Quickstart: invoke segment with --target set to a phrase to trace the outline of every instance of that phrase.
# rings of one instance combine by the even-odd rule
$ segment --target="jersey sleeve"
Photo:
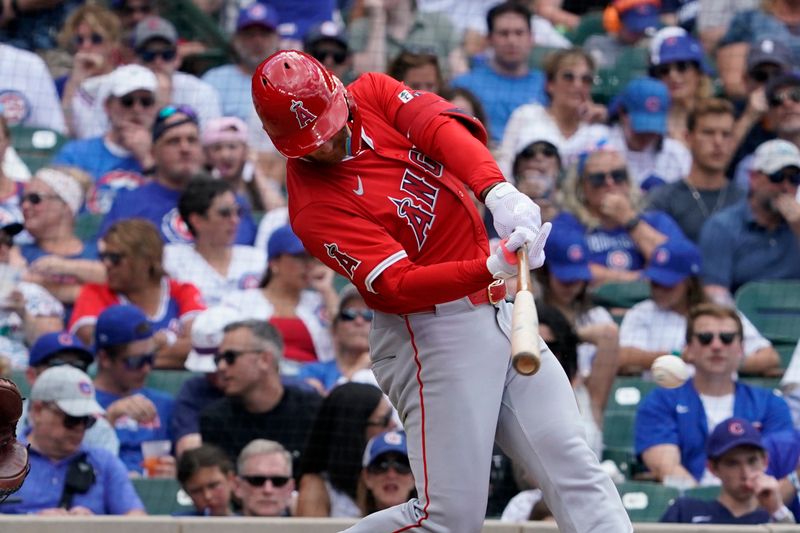
[[[680,239],[687,240],[680,227],[671,216],[666,213],[659,211],[650,211],[643,214],[643,219],[655,229],[666,236],[669,240]]]
[[[678,427],[674,417],[675,405],[661,389],[656,389],[644,398],[636,413],[634,433],[635,443],[635,451],[638,456],[655,445],[668,444],[679,445]]]
[[[172,297],[177,301],[180,320],[183,322],[194,317],[197,313],[207,308],[199,291],[193,284],[178,282],[174,280],[170,280],[170,290]]]
[[[315,204],[313,208],[307,207],[299,211],[292,220],[292,227],[311,254],[320,259],[328,266],[348,279],[356,286],[372,308],[387,312],[394,312],[398,309],[421,308],[460,298],[485,287],[494,280],[485,265],[485,258],[448,262],[425,266],[417,265],[411,262],[402,246],[390,236],[386,230],[375,221],[340,206]],[[332,236],[330,221],[349,220],[349,225],[336,227],[336,238]]]
[[[83,286],[75,302],[72,314],[67,329],[70,333],[74,334],[81,327],[85,325],[94,325],[100,313],[107,307],[115,303],[113,296],[108,289],[104,286],[93,284],[88,284]]]
[[[478,198],[481,192],[491,185],[506,180],[486,146],[487,132],[479,121],[435,94],[412,90],[400,82],[382,74],[364,74],[359,81],[352,85],[357,96],[361,95],[401,133],[409,138],[422,152],[440,162],[456,176],[470,187]]]

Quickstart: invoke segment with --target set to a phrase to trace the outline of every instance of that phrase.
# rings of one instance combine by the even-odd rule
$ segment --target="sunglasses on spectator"
[[[694,334],[695,337],[702,346],[707,346],[711,344],[716,335],[724,345],[731,345],[738,335],[736,332],[722,332],[718,333],[708,332],[699,332]]]
[[[780,74],[781,72],[780,68],[757,68],[749,73],[750,78],[760,84],[765,84],[772,78]]]
[[[394,469],[397,474],[402,475],[407,475],[411,473],[410,465],[406,462],[390,459],[384,459],[370,464],[367,468],[367,471],[372,474],[384,474],[388,472],[390,468]]]
[[[177,49],[172,48],[161,50],[147,50],[141,49],[137,51],[137,55],[146,63],[150,63],[154,61],[159,57],[166,61],[172,61],[177,55]]]
[[[800,103],[800,87],[792,87],[787,90],[776,93],[771,96],[769,100],[769,107],[778,107],[784,104],[788,100],[794,103]]]
[[[656,78],[662,78],[670,74],[673,69],[680,73],[684,73],[691,68],[696,68],[696,64],[691,61],[684,61],[682,60],[659,65],[651,67],[651,75]]]
[[[553,158],[558,156],[558,152],[556,148],[549,143],[541,142],[536,142],[524,149],[520,154],[521,157],[526,158],[533,158],[539,155],[541,155],[547,158]]]
[[[144,108],[149,108],[155,104],[155,98],[150,95],[135,96],[131,94],[127,94],[119,98],[119,100],[122,106],[129,109],[134,107],[137,102]]]
[[[140,370],[146,365],[153,366],[155,359],[155,353],[148,353],[132,356],[124,357],[122,360],[123,364],[126,369],[131,371]]]
[[[353,321],[360,317],[364,320],[368,322],[372,320],[374,316],[374,311],[367,309],[363,310],[347,309],[343,309],[339,314],[339,319],[342,321]]]
[[[223,218],[231,218],[234,216],[241,217],[243,213],[242,207],[237,205],[238,206],[220,208],[215,211],[217,215]]]
[[[800,170],[796,167],[786,167],[774,173],[768,175],[770,182],[776,184],[780,184],[788,180],[793,185],[800,185]]]
[[[37,205],[46,199],[57,199],[60,197],[58,195],[54,194],[31,192],[23,195],[21,201],[24,202],[28,202],[33,205]]]
[[[590,74],[584,74],[579,76],[573,72],[569,71],[560,73],[559,77],[563,80],[569,83],[573,83],[576,81],[580,81],[583,85],[587,86],[591,86],[594,81],[594,77]]]
[[[287,476],[273,476],[253,475],[248,476],[241,476],[248,484],[254,487],[262,487],[268,480],[274,487],[279,488],[285,486],[291,478]]]
[[[62,425],[67,429],[74,429],[77,427],[82,426],[87,430],[94,426],[97,420],[94,416],[78,416],[78,417],[70,415],[61,410],[56,404],[52,403],[53,404],[47,404],[48,408],[53,412],[62,416]]]
[[[228,366],[233,365],[240,356],[250,353],[260,353],[262,350],[228,350],[219,353],[214,356],[214,361],[217,366],[220,362],[224,360]]]
[[[324,63],[327,58],[331,57],[336,65],[342,65],[346,61],[347,57],[346,52],[337,50],[316,50],[312,52],[313,57],[322,63]]]
[[[622,184],[628,182],[628,174],[626,169],[616,169],[608,172],[602,172],[590,173],[585,176],[585,178],[593,187],[598,188],[605,186],[607,182],[607,178],[610,177],[615,184]]]
[[[114,266],[119,266],[124,258],[125,254],[118,252],[99,252],[98,255],[98,259],[103,263],[108,263]]]
[[[387,414],[376,420],[368,420],[366,426],[370,426],[383,428],[388,427],[392,418],[392,411],[390,410]]]
[[[90,365],[91,364],[83,359],[71,360],[65,360],[57,357],[53,357],[53,358],[46,361],[45,363],[48,368],[67,365],[79,369],[85,373]]]
[[[89,43],[94,45],[98,45],[104,42],[104,37],[100,34],[96,32],[92,32],[90,36],[75,35],[73,38],[73,43],[75,47],[79,47],[85,43]]]

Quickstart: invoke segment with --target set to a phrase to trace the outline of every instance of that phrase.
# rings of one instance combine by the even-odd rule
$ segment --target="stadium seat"
[[[105,215],[85,212],[80,214],[76,217],[74,229],[76,236],[84,242],[92,241],[96,238]]]
[[[193,508],[190,498],[182,490],[177,480],[169,478],[157,478],[153,479],[143,478],[133,478],[132,482],[149,515],[169,515],[179,512],[192,510]]]
[[[666,487],[658,483],[638,482],[625,482],[617,486],[623,504],[630,517],[632,522],[658,522],[661,517],[674,499],[678,497],[679,492],[676,488]]]
[[[154,370],[149,373],[146,383],[146,386],[166,392],[174,396],[176,395],[185,381],[192,377],[204,374],[180,370]]]
[[[715,500],[719,496],[720,490],[720,486],[706,486],[702,487],[698,487],[692,488],[686,490],[683,495],[687,497],[699,499],[704,500]]]
[[[625,311],[641,301],[650,297],[650,291],[649,284],[645,281],[638,281],[634,282],[615,282],[605,283],[595,288],[591,292],[591,298],[595,304],[607,308],[618,323],[620,323]]]
[[[587,13],[580,17],[580,21],[577,27],[566,34],[567,38],[576,46],[582,46],[587,39],[592,36],[606,33],[603,23],[603,15],[601,11],[597,11]]]
[[[605,413],[635,413],[641,400],[652,390],[656,387],[654,382],[645,380],[637,377],[618,377],[614,380],[606,408]]]
[[[774,343],[791,344],[796,344],[800,335],[800,281],[756,281],[745,284],[736,291],[735,298],[737,308],[746,315],[749,319],[764,336]]]
[[[20,157],[32,173],[49,164],[53,157],[67,140],[65,136],[53,130],[36,127],[15,126],[10,129],[12,144]]]
[[[634,431],[635,411],[625,411],[611,412],[607,411],[604,416],[603,431],[603,449],[602,460],[611,459],[626,477],[632,476],[636,462],[634,443]]]

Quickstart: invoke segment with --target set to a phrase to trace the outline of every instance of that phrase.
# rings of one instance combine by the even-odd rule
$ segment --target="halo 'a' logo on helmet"
[[[305,107],[303,101],[292,100],[291,106],[290,108],[292,112],[294,112],[299,124],[300,128],[304,128],[313,121],[317,119],[317,116],[312,113],[307,109]]]

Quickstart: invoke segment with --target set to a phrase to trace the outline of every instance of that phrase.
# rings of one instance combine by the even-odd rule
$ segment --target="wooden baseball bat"
[[[528,376],[536,373],[541,365],[538,329],[538,316],[532,291],[527,248],[527,243],[517,250],[518,262],[518,286],[512,313],[511,345],[512,355],[512,365],[519,374]]]

